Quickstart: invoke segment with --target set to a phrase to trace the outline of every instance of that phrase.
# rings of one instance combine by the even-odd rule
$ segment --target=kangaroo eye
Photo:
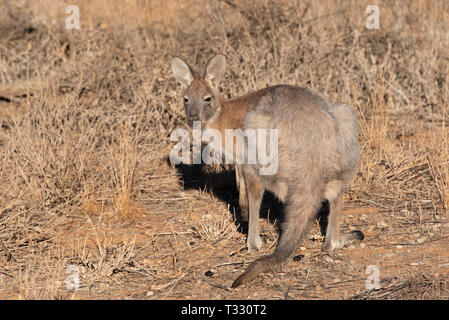
[[[208,96],[204,98],[205,103],[206,102],[210,102],[212,98],[210,97],[212,96]]]
[[[184,101],[186,104],[189,100],[187,97],[184,97]]]

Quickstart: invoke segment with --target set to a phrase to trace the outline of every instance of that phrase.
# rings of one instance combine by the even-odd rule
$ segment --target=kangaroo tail
[[[231,287],[235,288],[239,286],[244,283],[249,282],[255,279],[259,274],[273,270],[277,266],[287,259],[287,257],[281,257],[275,253],[258,259],[251,263],[244,273],[237,278],[233,283]]]
[[[287,260],[295,251],[309,223],[315,216],[321,202],[316,192],[309,192],[291,197],[287,200],[286,213],[286,221],[284,221],[284,230],[281,234],[278,246],[273,254],[260,258],[251,263],[247,270],[234,281],[231,287],[235,288],[242,284],[250,281],[256,278],[259,274],[270,271]]]

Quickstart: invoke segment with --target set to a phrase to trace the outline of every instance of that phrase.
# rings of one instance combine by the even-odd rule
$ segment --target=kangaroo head
[[[211,120],[218,111],[220,107],[220,98],[216,86],[223,76],[226,68],[226,59],[224,55],[219,54],[210,59],[202,77],[191,70],[189,66],[185,61],[178,57],[174,57],[171,65],[173,74],[178,81],[184,88],[184,105],[188,122],[191,126],[194,121],[201,121],[202,124]]]

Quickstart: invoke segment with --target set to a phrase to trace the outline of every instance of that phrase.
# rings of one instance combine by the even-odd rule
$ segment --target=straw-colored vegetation
[[[0,298],[59,298],[208,298],[448,298],[447,277],[449,270],[449,104],[449,4],[446,0],[384,1],[282,1],[198,0],[182,1],[96,0],[60,1],[0,0]],[[227,55],[228,71],[222,85],[223,96],[231,97],[270,85],[285,83],[308,87],[335,100],[350,104],[358,111],[362,157],[358,177],[347,194],[342,227],[352,226],[367,233],[364,243],[328,255],[322,252],[318,226],[314,226],[296,254],[305,256],[288,262],[280,273],[263,275],[255,283],[230,291],[231,281],[257,256],[272,251],[278,237],[277,220],[283,208],[267,194],[261,213],[261,229],[266,242],[261,252],[248,255],[238,219],[237,193],[232,170],[219,171],[183,165],[174,168],[169,162],[170,134],[175,128],[186,127],[180,89],[169,69],[173,54],[184,56],[194,65],[201,66],[218,51]],[[368,292],[365,286],[367,265],[379,266],[382,291]],[[365,26],[367,4],[379,4],[381,30],[368,30]],[[66,30],[67,5],[79,5],[81,30]],[[80,288],[68,291],[66,280],[78,269]]]

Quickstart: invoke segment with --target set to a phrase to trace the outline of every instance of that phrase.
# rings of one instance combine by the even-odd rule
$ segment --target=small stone
[[[304,258],[304,255],[300,254],[301,255],[298,255],[294,257],[293,256],[293,261],[296,261],[297,262]]]
[[[210,277],[212,277],[214,275],[212,271],[208,270],[210,271],[206,271],[205,273],[205,276]]]
[[[425,242],[426,238],[424,237],[420,237],[422,238],[419,238],[415,241],[420,244],[421,244]]]
[[[387,228],[388,226],[388,225],[385,221],[381,220],[383,221],[377,222],[377,226],[381,228]]]

